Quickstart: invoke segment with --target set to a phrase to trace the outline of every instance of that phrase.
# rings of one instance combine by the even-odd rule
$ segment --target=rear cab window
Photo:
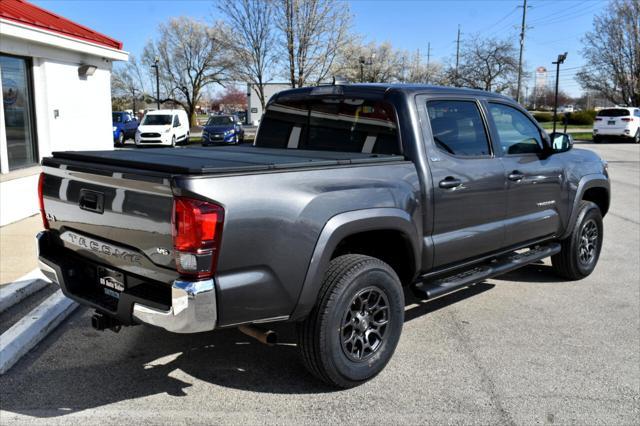
[[[278,100],[268,105],[256,139],[255,146],[277,148],[355,152],[378,154],[399,155],[401,152],[396,115],[390,103],[384,101],[336,97],[320,97],[314,99],[292,100]]]
[[[630,111],[626,109],[620,108],[607,108],[609,109],[604,109],[599,111],[597,114],[598,117],[623,117],[628,116],[630,115]]]

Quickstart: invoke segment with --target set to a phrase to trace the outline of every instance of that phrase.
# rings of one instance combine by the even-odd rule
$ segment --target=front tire
[[[637,144],[640,144],[640,127],[636,132],[636,133],[633,139],[633,142]]]
[[[119,146],[123,146],[125,141],[124,132],[122,131],[120,131],[118,137],[116,145]]]
[[[176,139],[175,134],[172,138],[171,143],[171,147],[176,147]]]
[[[316,304],[307,318],[298,325],[298,343],[305,366],[316,377],[329,385],[340,388],[351,388],[372,379],[386,366],[394,352],[399,340],[404,320],[404,296],[399,278],[390,266],[378,259],[369,256],[349,254],[332,259],[326,274]]]
[[[585,278],[592,273],[597,264],[602,246],[603,236],[603,230],[602,215],[599,208],[595,203],[588,201],[581,201],[579,207],[577,219],[571,234],[566,239],[561,242],[561,251],[551,258],[554,271],[560,276],[569,280],[577,280]]]

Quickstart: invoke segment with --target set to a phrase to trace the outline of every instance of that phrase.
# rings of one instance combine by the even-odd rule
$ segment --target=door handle
[[[508,175],[508,179],[512,181],[519,181],[521,180],[526,176],[517,170],[512,172]]]
[[[462,181],[456,178],[449,176],[439,182],[439,187],[445,189],[452,189],[457,187],[461,185]]]

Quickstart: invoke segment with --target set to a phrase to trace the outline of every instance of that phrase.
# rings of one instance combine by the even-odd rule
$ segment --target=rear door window
[[[456,156],[473,157],[490,155],[489,143],[482,117],[475,101],[435,100],[427,102],[427,109],[435,144],[439,149]]]
[[[401,154],[394,109],[388,102],[346,98],[320,98],[291,101],[278,101],[269,105],[262,120],[255,146],[297,149],[388,154]]]

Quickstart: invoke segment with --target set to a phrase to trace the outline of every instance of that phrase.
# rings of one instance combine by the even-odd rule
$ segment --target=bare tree
[[[133,55],[129,55],[129,61],[119,66],[113,70],[111,77],[112,97],[130,98],[132,102],[132,109],[135,111],[136,100],[144,98],[147,92],[145,82],[149,80],[149,75],[143,71],[139,63]]]
[[[419,50],[417,50],[410,58],[408,71],[406,80],[407,82],[416,83],[439,84],[446,85],[443,66],[438,61],[430,60],[428,64],[424,62]]]
[[[266,102],[264,87],[269,80],[277,58],[275,46],[276,41],[274,28],[272,24],[274,16],[274,2],[270,0],[220,0],[218,7],[221,12],[227,19],[227,23],[230,27],[231,43],[230,50],[233,54],[233,66],[231,70],[235,79],[251,83],[264,110]]]
[[[493,39],[483,39],[475,37],[464,45],[460,57],[457,80],[463,86],[490,91],[503,92],[513,87],[515,83],[518,67],[518,59],[515,48],[509,41]],[[450,69],[450,73],[455,71]]]
[[[287,74],[293,88],[309,84],[316,84],[325,79],[331,70],[337,53],[347,40],[351,16],[347,5],[337,0],[277,0],[276,15],[276,24],[281,33],[281,41],[287,62]]]
[[[163,93],[160,97],[162,102],[172,102],[183,107],[189,116],[191,125],[195,125],[196,107],[201,100],[207,86],[216,83],[222,83],[225,79],[230,66],[230,62],[225,45],[226,34],[219,27],[211,28],[202,23],[187,17],[172,18],[168,23],[159,25],[159,36],[157,40],[148,43],[144,50],[144,63],[150,68],[158,58],[158,69]]]
[[[582,52],[587,62],[586,66],[577,74],[577,78],[585,88],[595,91],[603,97],[616,104],[640,105],[640,0],[613,0],[602,15],[595,17],[593,23],[594,29],[583,37],[584,48]]]

